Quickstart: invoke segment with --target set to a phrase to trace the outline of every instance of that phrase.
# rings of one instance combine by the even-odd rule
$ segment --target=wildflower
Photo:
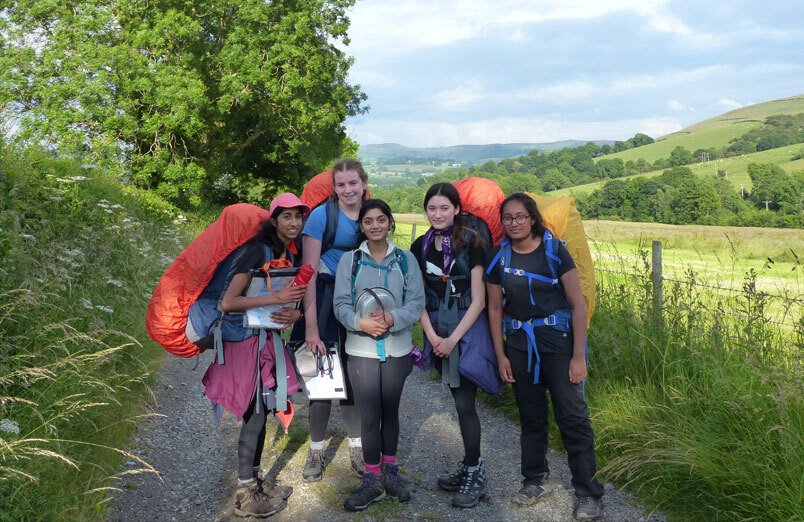
[[[97,206],[101,208],[108,209],[109,207],[109,205],[102,200],[96,204]]]
[[[75,183],[75,181],[69,178],[55,178],[59,183],[63,183],[68,184]]]
[[[17,435],[20,433],[20,428],[17,422],[7,418],[3,418],[5,419],[0,419],[0,430],[5,432],[10,433]]]
[[[90,300],[86,298],[82,298],[81,301],[82,304],[84,308],[89,309],[93,309],[94,306]]]
[[[119,204],[115,204],[111,206],[111,208],[116,209],[121,209],[125,208],[121,205]]]
[[[33,235],[27,234],[22,234],[19,236],[21,239],[35,241],[36,239]]]
[[[121,288],[125,286],[123,282],[119,280],[110,278],[106,280],[107,284],[110,284]]]
[[[114,311],[111,307],[104,305],[96,305],[94,308],[107,313],[112,314]]]
[[[89,179],[85,176],[70,176],[72,177],[68,178],[74,182],[83,181]]]

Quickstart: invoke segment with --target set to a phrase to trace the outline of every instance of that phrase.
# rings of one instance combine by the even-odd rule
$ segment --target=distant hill
[[[792,97],[765,102],[740,108],[697,123],[679,131],[658,138],[655,143],[613,154],[602,156],[595,160],[618,158],[627,161],[642,158],[650,163],[660,158],[668,158],[672,150],[677,146],[682,146],[691,151],[709,148],[723,148],[729,145],[731,139],[742,135],[754,128],[761,127],[767,117],[782,114],[804,114],[804,94]],[[716,176],[718,170],[724,171],[736,190],[751,190],[751,181],[747,174],[747,166],[751,163],[774,163],[789,173],[804,170],[804,159],[795,159],[801,152],[802,144],[794,144],[788,146],[702,163],[688,165],[694,173],[703,176]],[[551,192],[550,195],[559,196],[587,194],[603,186],[608,180],[570,187]],[[664,169],[618,179],[641,176],[651,177],[660,175]]]
[[[568,147],[578,147],[588,142],[577,140],[565,140],[551,143],[520,143],[473,145],[460,145],[445,147],[421,148],[409,147],[394,143],[363,145],[358,149],[358,155],[363,162],[375,164],[379,162],[387,162],[396,158],[407,158],[430,159],[466,164],[480,164],[489,160],[498,161],[503,159],[527,155],[531,150],[547,151],[556,150]],[[593,142],[599,145],[607,144],[611,145],[614,141],[599,140]]]
[[[657,138],[655,143],[617,153],[603,156],[608,159],[619,158],[625,161],[642,158],[650,163],[660,158],[668,158],[672,150],[677,146],[682,146],[691,151],[702,149],[727,147],[732,138],[740,136],[753,129],[761,126],[767,117],[780,114],[795,114],[804,113],[804,94],[796,96],[752,105],[733,110],[716,117],[705,120],[673,133]]]

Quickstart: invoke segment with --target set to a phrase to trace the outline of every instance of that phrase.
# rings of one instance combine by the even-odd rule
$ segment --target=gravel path
[[[295,488],[286,509],[270,518],[279,521],[401,520],[522,521],[564,522],[572,520],[572,491],[565,456],[550,454],[552,496],[534,506],[523,508],[512,505],[509,496],[519,488],[519,427],[494,409],[479,404],[483,438],[482,453],[485,457],[491,491],[475,509],[461,510],[450,507],[451,494],[440,491],[434,483],[438,473],[452,470],[463,454],[452,397],[442,385],[414,369],[406,384],[402,401],[399,458],[410,484],[413,498],[409,504],[400,504],[393,500],[384,501],[357,515],[342,510],[342,501],[360,482],[349,466],[348,446],[337,409],[333,409],[327,449],[329,463],[322,481],[308,485],[300,479],[307,452],[307,409],[303,397],[298,397],[296,415],[289,437],[284,437],[278,422],[269,422],[263,468],[281,483]],[[136,433],[131,450],[154,466],[161,475],[127,475],[118,483],[120,489],[109,507],[109,521],[223,521],[244,519],[234,516],[231,500],[236,482],[236,447],[239,423],[228,413],[220,431],[214,428],[208,399],[203,396],[200,380],[213,354],[201,355],[200,362],[167,357],[156,386],[153,412],[161,415],[144,420]],[[662,514],[647,514],[607,483],[604,501],[604,521],[664,521]],[[127,467],[135,467],[135,462],[126,462]]]

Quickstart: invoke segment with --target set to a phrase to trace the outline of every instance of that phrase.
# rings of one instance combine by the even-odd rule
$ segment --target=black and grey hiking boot
[[[441,475],[438,477],[437,484],[442,490],[450,492],[457,492],[463,483],[467,473],[467,466],[461,461],[458,468],[453,473]]]
[[[236,489],[234,501],[235,507],[234,512],[237,516],[263,518],[269,517],[283,510],[287,505],[286,499],[280,498],[271,498],[264,494],[256,481],[240,486]]]
[[[303,480],[307,482],[313,482],[321,480],[324,468],[324,449],[318,450],[310,449],[305,466],[303,470]]]
[[[472,470],[467,468],[467,473],[459,490],[453,497],[452,504],[454,507],[467,508],[472,508],[476,506],[481,498],[485,496],[487,487],[486,477],[484,464],[482,461]]]
[[[259,488],[262,492],[264,494],[270,498],[277,498],[286,499],[290,497],[293,492],[293,488],[291,486],[277,485],[273,480],[257,477],[256,480]]]
[[[601,499],[589,496],[583,496],[581,497],[577,497],[576,504],[573,513],[573,517],[577,520],[596,520],[600,518],[602,513],[601,510]]]
[[[344,508],[349,511],[361,511],[367,508],[371,503],[379,501],[386,497],[386,491],[383,485],[375,473],[365,472],[363,478],[361,485],[344,501]]]
[[[515,504],[522,506],[526,506],[534,504],[540,501],[551,494],[554,490],[550,487],[545,487],[544,483],[523,483],[521,489],[513,495],[512,500]]]
[[[382,464],[383,478],[383,482],[386,492],[391,496],[398,499],[401,502],[409,502],[411,499],[411,492],[407,489],[405,480],[400,471],[398,465],[394,464]]]
[[[350,458],[350,463],[352,468],[358,475],[362,477],[364,473],[364,467],[363,452],[362,447],[358,446],[350,446],[349,450]]]

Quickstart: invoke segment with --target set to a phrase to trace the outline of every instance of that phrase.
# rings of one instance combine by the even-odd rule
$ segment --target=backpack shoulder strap
[[[322,237],[322,241],[321,252],[322,254],[331,248],[335,243],[335,239],[337,231],[340,211],[339,213],[338,201],[335,199],[331,199],[324,203],[325,207],[326,221],[324,233]]]
[[[557,281],[556,285],[563,294],[564,292],[557,274],[557,268],[561,265],[561,261],[558,255],[559,244],[561,240],[553,236],[549,230],[545,229],[543,240],[545,244],[545,251],[548,267],[552,277]]]
[[[351,272],[351,292],[353,305],[356,301],[356,280],[360,269],[362,258],[362,251],[359,249],[355,249],[352,255]]]

